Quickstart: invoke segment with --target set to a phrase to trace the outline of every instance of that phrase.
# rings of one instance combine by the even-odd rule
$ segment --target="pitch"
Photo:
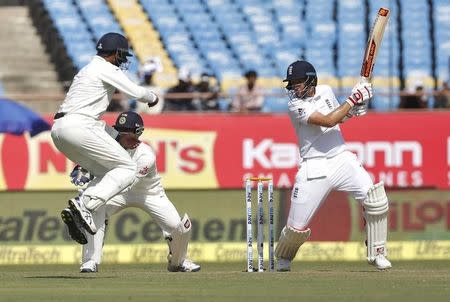
[[[19,266],[0,266],[0,301],[156,301],[366,301],[403,301],[407,302],[420,301],[447,301],[450,294],[450,269],[448,262],[431,261],[427,262],[394,262],[394,269],[382,272],[376,271],[364,263],[332,262],[294,262],[292,273],[242,273],[245,263],[227,263],[213,264],[203,263],[200,273],[168,273],[163,264],[151,265],[102,265],[98,274],[80,274],[75,265]]]

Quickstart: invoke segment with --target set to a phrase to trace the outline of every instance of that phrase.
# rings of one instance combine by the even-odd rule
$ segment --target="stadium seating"
[[[75,4],[77,5],[80,10],[82,16],[88,26],[92,31],[96,40],[97,40],[104,34],[110,32],[117,32],[123,34],[123,31],[115,20],[107,5],[104,2],[95,0],[75,0]]]
[[[401,56],[403,63],[403,74],[406,83],[406,87],[413,87],[415,82],[419,80],[423,82],[426,87],[431,88],[434,84],[432,77],[432,60],[431,43],[429,15],[429,4],[427,0],[411,0],[407,2],[400,1],[402,13],[400,19],[403,28],[408,29],[401,32],[401,38],[403,42],[403,55]]]
[[[360,70],[366,42],[366,25],[360,16],[364,15],[364,0],[346,0],[344,1],[339,1],[337,7],[338,30],[337,39],[337,63],[338,75],[341,80],[341,85],[344,89],[353,87],[359,79]]]
[[[377,110],[393,110],[399,102],[398,97],[387,96],[391,93],[397,94],[403,86],[409,87],[420,79],[428,88],[434,87],[435,79],[440,83],[449,79],[450,35],[450,3],[446,0],[418,0],[400,1],[378,0],[283,0],[109,0],[105,2],[93,0],[42,0],[63,39],[69,54],[77,67],[84,65],[94,53],[95,41],[105,32],[111,31],[122,32],[129,37],[137,57],[141,61],[150,56],[161,56],[165,72],[160,76],[158,84],[165,87],[174,82],[177,68],[188,68],[194,75],[206,72],[216,75],[224,90],[231,91],[242,83],[242,76],[245,71],[253,69],[259,73],[259,82],[270,91],[279,90],[288,65],[296,59],[306,59],[312,62],[317,69],[320,83],[327,83],[345,94],[358,80],[368,32],[379,7],[390,7],[391,16],[376,63],[373,80],[376,89],[382,93],[374,98],[373,105]],[[268,97],[264,111],[283,111],[279,97]]]
[[[439,82],[447,81],[449,80],[450,66],[450,2],[446,0],[434,0],[433,3],[432,19],[434,23],[434,36],[436,56],[436,76]]]
[[[161,42],[160,35],[151,22],[145,8],[136,0],[107,0],[108,4],[123,30],[132,45],[134,51],[140,62],[144,61],[151,57],[159,56],[164,70],[164,74],[158,73],[155,77],[155,82],[162,87],[167,87],[176,84],[176,70],[173,65],[173,61],[169,57]],[[161,1],[161,7],[164,7],[164,1]],[[156,8],[156,5],[151,6]]]
[[[95,52],[95,45],[92,34],[89,31],[87,25],[83,20],[75,5],[71,1],[59,0],[43,0],[44,7],[46,8],[51,18],[54,20],[54,24],[62,39],[69,55],[73,61],[76,67],[80,68],[90,61]]]
[[[399,62],[400,58],[399,37],[398,31],[399,27],[399,23],[397,17],[398,11],[398,7],[396,2],[388,0],[369,0],[369,14],[371,17],[369,25],[371,27],[377,14],[379,7],[386,7],[390,9],[390,19],[384,34],[382,45],[377,55],[376,64],[374,68],[373,82],[375,91],[375,95],[372,101],[372,106],[376,109],[382,111],[393,110],[397,108],[400,100],[398,95],[400,91],[400,77]]]
[[[334,19],[333,15],[335,7],[335,1],[331,0],[320,0],[316,2],[310,1],[305,3],[304,11],[305,23],[307,29],[306,36],[306,41],[303,48],[304,49],[303,58],[313,63],[317,71],[319,79],[319,83],[329,84],[334,87],[338,87],[336,66],[335,61],[335,51],[337,36],[337,25]]]

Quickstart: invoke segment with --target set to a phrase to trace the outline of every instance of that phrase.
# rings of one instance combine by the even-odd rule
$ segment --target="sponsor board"
[[[242,188],[244,179],[250,176],[269,177],[274,178],[274,186],[280,188],[291,188],[300,160],[295,135],[287,115],[232,115],[212,114],[204,115],[182,114],[161,115],[143,116],[146,127],[142,140],[152,146],[157,154],[157,165],[167,189],[190,189]],[[349,149],[357,154],[375,182],[384,181],[387,187],[416,188],[450,188],[450,112],[397,112],[395,113],[373,113],[363,117],[352,119],[340,126]],[[0,190],[66,190],[72,188],[67,177],[73,165],[56,149],[51,140],[49,132],[44,132],[32,138],[0,134]],[[104,118],[109,124],[113,123],[116,116],[108,113]]]
[[[81,257],[81,249],[79,245],[48,246],[0,246],[0,265],[25,264],[79,264]],[[293,261],[366,261],[366,250],[364,244],[353,242],[306,242]],[[114,264],[139,263],[166,263],[168,249],[166,244],[158,244],[132,245],[108,245],[104,247],[103,263]],[[394,261],[403,260],[450,260],[450,241],[393,241],[388,243],[388,254],[390,259]],[[214,262],[243,262],[243,267],[246,260],[246,243],[237,243],[224,242],[220,243],[190,243],[188,253],[189,257],[199,263]],[[269,255],[265,250],[265,262]]]
[[[70,239],[59,215],[64,203],[73,192],[13,192],[0,194],[4,199],[15,198],[5,206],[2,202],[2,212],[0,216],[0,264],[79,263],[81,248]],[[189,251],[190,257],[198,261],[206,262],[223,261],[221,262],[240,261],[244,264],[246,255],[245,240],[245,190],[179,190],[166,192],[181,213],[188,212],[192,223],[192,235]],[[395,260],[450,259],[450,190],[387,190],[390,201],[388,244],[390,258]],[[310,240],[303,246],[297,260],[364,260],[365,248],[362,243],[365,237],[361,209],[357,202],[341,192],[333,192],[319,210],[311,225],[312,233]],[[104,249],[104,259],[106,263],[162,263],[166,261],[167,248],[158,225],[144,211],[137,209],[126,209],[113,216],[109,223]],[[276,190],[274,193],[276,238],[285,222],[289,208],[290,190]]]
[[[60,216],[60,212],[73,192],[16,192],[14,193],[0,193],[0,195],[7,203],[0,202],[2,209],[0,216],[0,245],[63,245],[71,242]],[[246,221],[245,190],[179,190],[167,192],[168,197],[172,200],[180,214],[188,213],[192,223],[191,242],[246,242]],[[390,203],[388,222],[389,239],[395,241],[424,240],[450,240],[450,190],[387,190]],[[356,201],[341,192],[333,192],[323,204],[309,226],[312,230],[310,241],[347,241],[362,242],[365,237],[362,209]],[[109,218],[106,244],[155,244],[163,242],[163,236],[159,227],[145,211],[133,208],[128,208]],[[274,206],[276,238],[286,221],[290,205],[290,190],[275,190],[274,195]],[[254,223],[256,226],[256,191],[252,193]],[[267,205],[265,204],[265,217],[267,220]]]

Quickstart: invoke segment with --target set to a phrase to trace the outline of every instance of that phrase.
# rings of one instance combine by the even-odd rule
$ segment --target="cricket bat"
[[[389,9],[385,8],[380,8],[378,12],[377,16],[374,22],[369,35],[365,52],[363,59],[361,71],[360,73],[361,77],[361,82],[370,82],[372,75],[377,53],[380,47],[383,36],[390,14]]]

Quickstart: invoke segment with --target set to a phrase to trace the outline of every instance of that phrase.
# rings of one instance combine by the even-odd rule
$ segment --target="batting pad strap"
[[[369,191],[366,199],[363,203],[364,209],[365,210],[364,214],[366,225],[367,247],[367,258],[369,262],[373,262],[377,255],[387,256],[387,250],[386,246],[387,236],[388,201],[382,181],[372,187]]]
[[[289,226],[285,226],[282,231],[280,235],[279,241],[276,247],[275,251],[275,255],[278,259],[281,258],[289,260],[293,260],[295,257],[301,245],[310,237],[311,231],[309,228],[303,231],[299,231],[294,229]]]
[[[172,266],[178,266],[182,265],[186,257],[187,251],[188,243],[190,239],[191,227],[191,222],[187,214],[184,215],[177,227],[174,228],[171,235],[168,239],[168,243],[170,251],[170,261]]]
[[[85,204],[86,208],[92,211],[95,211],[105,204],[106,202],[98,198],[86,196],[87,198],[82,199]]]
[[[366,198],[363,202],[363,204],[366,214],[373,215],[382,215],[386,213],[389,209],[388,200],[385,191],[383,182],[379,182],[370,188],[367,194]]]

